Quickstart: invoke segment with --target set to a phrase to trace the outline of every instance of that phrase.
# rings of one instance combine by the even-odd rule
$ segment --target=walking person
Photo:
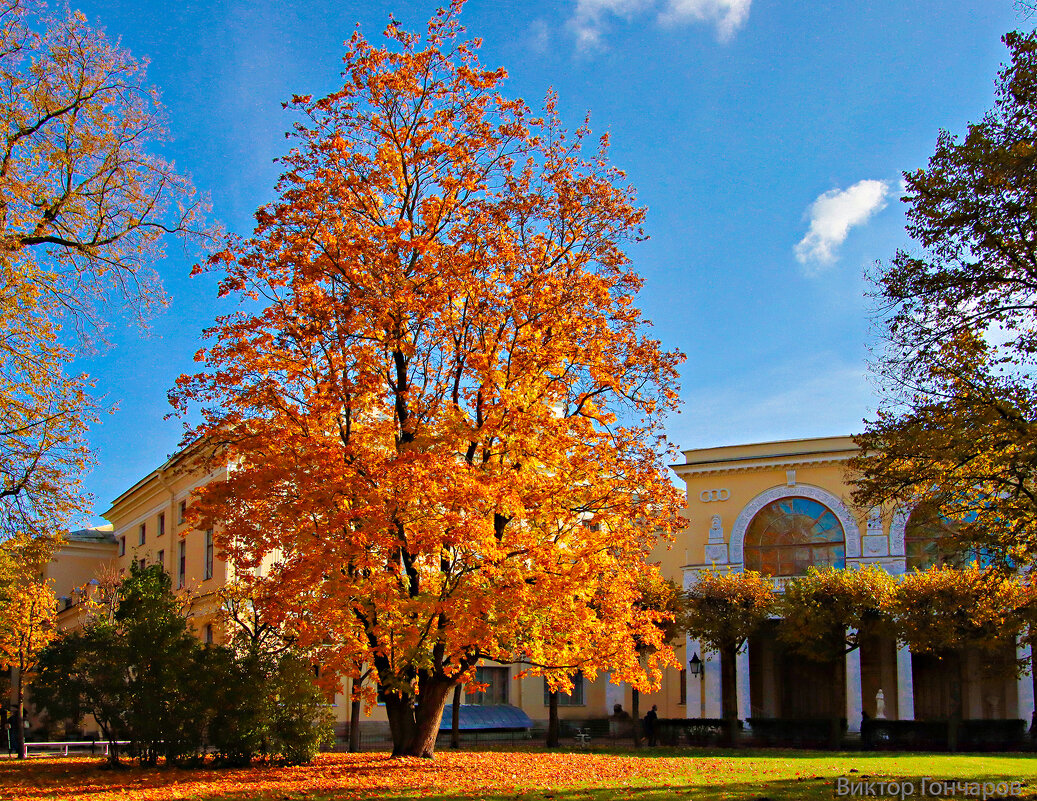
[[[657,745],[657,722],[658,718],[657,711],[657,705],[653,705],[649,711],[645,716],[643,721],[645,734],[648,741],[648,746],[653,747]]]

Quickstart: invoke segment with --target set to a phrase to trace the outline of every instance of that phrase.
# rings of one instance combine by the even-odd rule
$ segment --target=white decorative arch
[[[745,505],[733,524],[730,543],[730,563],[735,564],[744,564],[744,537],[749,525],[758,512],[772,502],[786,498],[803,497],[819,502],[831,510],[840,523],[844,531],[846,556],[855,558],[860,557],[860,534],[858,522],[847,506],[835,495],[821,488],[812,485],[798,484],[794,486],[781,485],[773,487],[760,493]]]
[[[903,557],[906,553],[906,526],[914,505],[907,507],[901,507],[897,508],[892,517],[889,536],[890,542],[890,555]]]

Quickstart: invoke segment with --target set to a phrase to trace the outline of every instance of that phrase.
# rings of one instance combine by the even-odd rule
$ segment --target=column
[[[689,666],[692,656],[697,655],[702,658],[701,646],[698,640],[686,637],[685,655],[686,659],[685,670],[685,679],[686,683],[685,692],[686,701],[685,718],[697,718],[704,717],[703,700],[703,677],[699,675],[692,676]]]
[[[737,710],[738,718],[744,721],[750,716],[750,679],[748,646],[747,642],[738,653],[736,659],[736,680],[738,697],[737,702]]]
[[[721,703],[722,693],[721,684],[722,680],[719,653],[714,651],[705,651],[700,654],[703,660],[705,688],[704,717],[717,719],[722,717],[722,707]]]
[[[912,663],[911,655],[908,647],[898,643],[896,654],[897,682],[898,718],[902,720],[914,720],[913,680]]]
[[[849,732],[859,732],[862,718],[862,694],[861,671],[861,658],[860,649],[856,648],[845,655],[845,713]]]
[[[1035,704],[1033,682],[1033,677],[1028,673],[1024,675],[1020,675],[1017,680],[1017,695],[1018,703],[1016,716],[1024,721],[1029,725],[1034,719]],[[1017,659],[1030,661],[1031,656],[1031,646],[1027,644],[1017,643]]]

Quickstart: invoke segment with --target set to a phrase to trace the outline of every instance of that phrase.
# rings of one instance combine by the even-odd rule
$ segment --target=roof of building
[[[113,526],[109,524],[99,526],[91,527],[69,532],[65,535],[65,539],[73,541],[82,542],[115,543],[115,538],[113,532]]]
[[[528,715],[520,708],[509,705],[472,705],[464,704],[459,707],[459,729],[468,731],[472,730],[497,731],[530,729],[533,724]],[[443,716],[440,731],[449,731],[452,727],[452,717],[448,707]]]
[[[770,466],[822,461],[845,461],[857,453],[858,449],[851,436],[836,436],[744,444],[684,450],[685,463],[670,466],[679,474],[703,471],[709,472],[718,468]]]

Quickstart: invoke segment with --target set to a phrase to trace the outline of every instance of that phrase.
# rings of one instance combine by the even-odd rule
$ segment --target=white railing
[[[93,754],[98,748],[105,757],[109,754],[109,741],[105,740],[95,741],[61,741],[39,742],[27,742],[23,744],[22,757],[27,758],[30,750],[45,752],[58,752],[68,757],[70,749],[80,750],[90,750]],[[122,746],[129,745],[129,741],[116,741],[116,745]]]

